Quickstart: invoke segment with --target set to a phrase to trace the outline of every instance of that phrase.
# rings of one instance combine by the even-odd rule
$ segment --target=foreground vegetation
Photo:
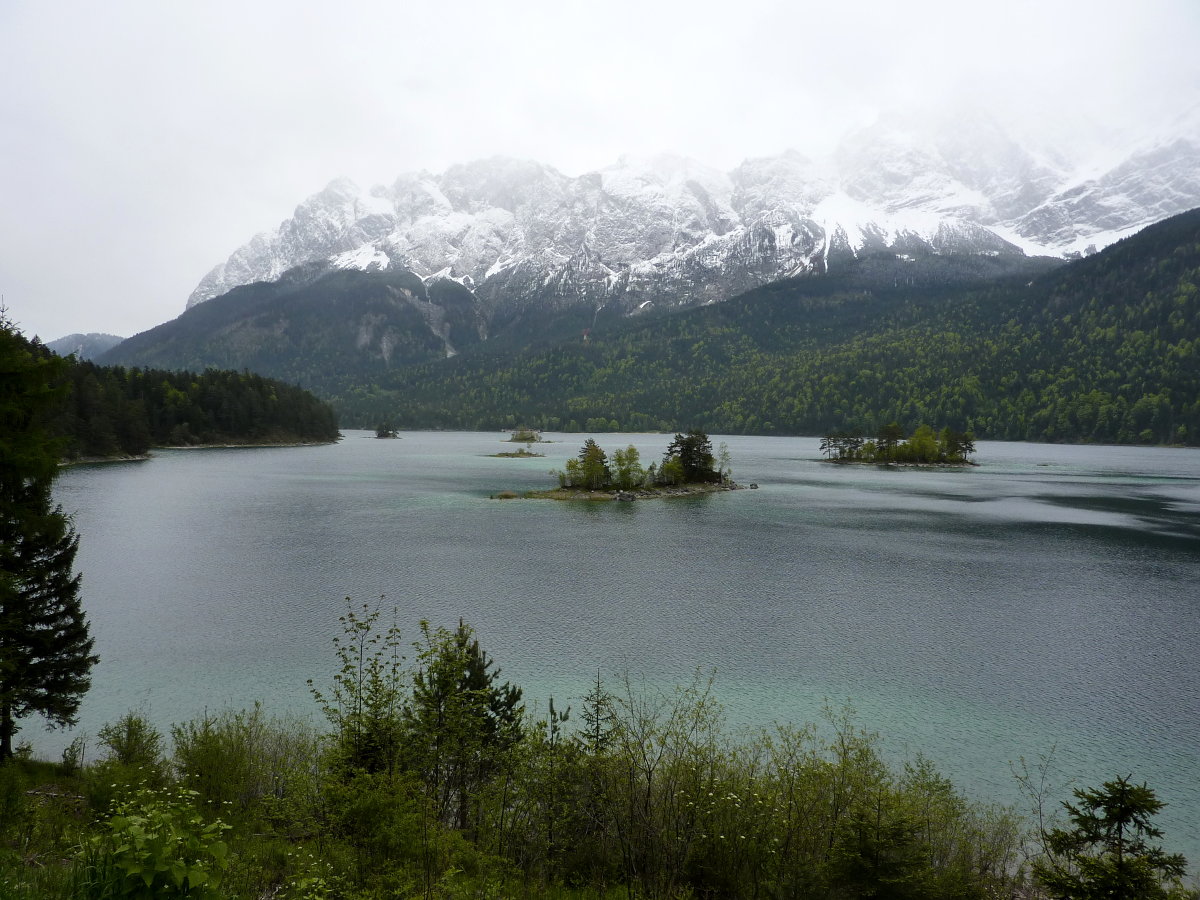
[[[518,688],[503,680],[469,627],[420,629],[411,666],[400,633],[371,608],[347,609],[336,647],[338,669],[331,683],[312,690],[329,726],[322,734],[300,721],[273,717],[261,708],[212,714],[170,728],[169,742],[134,712],[99,731],[100,760],[86,763],[82,739],[55,765],[20,759],[0,769],[0,896],[7,898],[213,897],[236,898],[686,898],[897,898],[1182,897],[1182,860],[1157,852],[1150,819],[1160,806],[1150,790],[1123,779],[1077,796],[1066,817],[1035,832],[1014,810],[970,800],[923,758],[889,764],[876,738],[833,710],[822,725],[779,726],[739,735],[729,732],[703,678],[663,693],[625,679],[595,682],[575,711],[550,703],[545,717],[531,722]],[[1118,893],[1086,893],[1099,883]]]

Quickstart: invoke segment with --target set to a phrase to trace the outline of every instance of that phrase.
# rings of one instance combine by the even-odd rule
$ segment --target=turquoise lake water
[[[489,500],[493,491],[550,486],[549,472],[577,452],[584,435],[548,435],[544,459],[497,459],[486,455],[511,448],[498,433],[407,433],[393,442],[350,431],[336,446],[158,452],[152,460],[69,468],[55,490],[82,535],[78,562],[100,661],[76,731],[91,733],[133,707],[163,726],[219,708],[263,700],[273,709],[312,713],[305,679],[327,679],[334,663],[329,647],[347,597],[398,606],[404,633],[416,639],[418,622],[471,623],[506,677],[523,687],[530,706],[577,701],[598,668],[608,678],[628,670],[653,685],[685,684],[697,670],[713,671],[732,726],[816,720],[824,703],[848,704],[897,759],[923,753],[975,797],[1018,800],[1009,762],[1053,753],[1059,780],[1087,785],[1130,772],[1170,804],[1161,817],[1171,846],[1200,862],[1200,450],[979,443],[975,469],[891,470],[821,464],[815,438],[713,437],[729,443],[736,479],[761,489],[666,501],[600,504]],[[646,461],[660,457],[671,437],[663,435],[596,435],[606,450],[634,442]],[[72,736],[28,724],[18,737],[55,756]]]

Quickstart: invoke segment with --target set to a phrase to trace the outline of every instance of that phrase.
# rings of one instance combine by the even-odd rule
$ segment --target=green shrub
[[[154,770],[162,767],[162,737],[142,714],[130,710],[114,723],[109,723],[101,727],[98,734],[100,744],[108,750],[110,758],[127,767],[142,767]]]
[[[220,882],[229,862],[229,849],[222,836],[230,827],[218,819],[206,824],[194,805],[196,792],[182,789],[165,790],[143,789],[115,805],[112,815],[100,825],[99,833],[86,842],[81,849],[84,872],[84,898],[128,898],[135,900],[177,897],[200,898],[220,898]]]
[[[171,727],[175,767],[180,777],[198,796],[203,803],[215,808],[230,806],[239,814],[285,806],[288,820],[297,821],[305,818],[304,809],[310,806],[319,786],[315,775],[319,753],[317,737],[307,723],[268,717],[257,703],[252,709],[237,711],[227,710]]]

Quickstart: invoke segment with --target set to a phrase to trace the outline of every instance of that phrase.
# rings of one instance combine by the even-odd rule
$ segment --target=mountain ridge
[[[305,200],[273,231],[261,232],[207,274],[188,299],[188,308],[242,284],[273,280],[298,265],[321,262],[328,266],[378,265],[385,257],[428,280],[448,277],[470,289],[502,317],[536,303],[621,303],[626,313],[663,303],[682,306],[715,302],[777,279],[806,273],[822,274],[864,253],[966,253],[1076,256],[1200,203],[1200,132],[1185,118],[1175,134],[1149,139],[1104,169],[1079,173],[1062,160],[1024,148],[981,113],[930,126],[887,117],[846,137],[830,159],[815,161],[795,152],[746,160],[727,173],[682,156],[622,157],[614,164],[573,178],[544,163],[501,157],[453,165],[440,174],[408,173],[366,192],[343,177]]]
[[[948,425],[986,439],[1200,445],[1200,228],[1199,208],[1154,225],[1091,256],[1043,272],[1001,278],[975,285],[857,285],[844,278],[797,278],[766,285],[729,301],[657,319],[623,320],[583,342],[576,340],[500,358],[472,356],[406,368],[390,382],[343,399],[339,405],[347,422],[383,415],[405,427],[496,428],[521,424],[556,431],[668,431],[697,426],[716,433],[816,434],[844,428],[871,434],[884,423]]]

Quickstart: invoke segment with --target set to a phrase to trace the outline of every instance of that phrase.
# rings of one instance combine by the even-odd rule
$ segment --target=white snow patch
[[[841,192],[828,196],[814,207],[812,218],[822,226],[828,236],[834,235],[839,228],[843,231],[851,250],[856,254],[860,252],[866,243],[868,235],[877,235],[887,244],[893,243],[897,235],[906,232],[914,233],[929,241],[936,234],[939,226],[945,221],[943,216],[934,213],[911,209],[889,213],[856,200]]]
[[[512,267],[517,264],[518,260],[514,258],[501,256],[496,259],[486,271],[483,277],[486,280]]]
[[[997,224],[989,226],[989,230],[1006,241],[1018,247],[1028,256],[1062,256],[1064,251],[1059,248],[1052,248],[1046,245],[1038,243],[1022,236],[1016,229],[1006,225]]]
[[[391,261],[390,257],[373,244],[365,244],[356,249],[333,256],[330,261],[331,265],[337,269],[355,269],[363,271],[388,269]]]

